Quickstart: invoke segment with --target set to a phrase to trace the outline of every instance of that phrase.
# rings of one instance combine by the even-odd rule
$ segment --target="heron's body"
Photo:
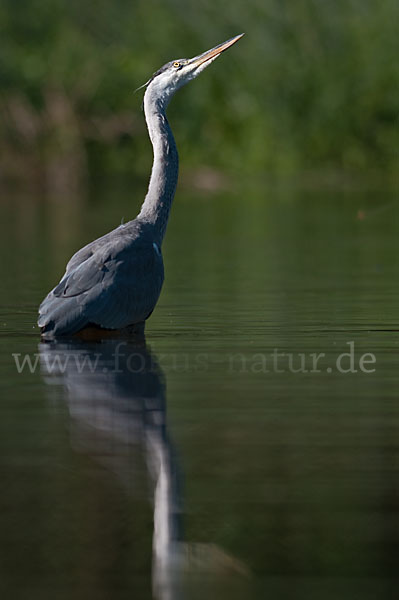
[[[195,77],[222,52],[242,36],[238,36],[191,60],[183,59],[167,64],[158,71],[148,83],[144,99],[144,108],[147,125],[154,152],[154,160],[148,192],[139,214],[134,220],[122,225],[79,250],[69,261],[64,275],[59,284],[49,293],[40,306],[38,323],[44,338],[71,336],[93,330],[114,332],[119,331],[129,332],[144,331],[144,322],[152,312],[159,298],[164,278],[164,272],[161,248],[177,183],[178,173],[178,155],[174,138],[165,114],[168,102],[177,89]]]
[[[64,335],[72,335],[87,327],[96,327],[111,330],[124,329],[131,325],[143,323],[152,311],[159,297],[164,277],[162,256],[159,246],[154,242],[152,227],[137,220],[121,226],[78,251],[69,262],[64,276],[59,285],[52,290],[43,302],[40,308],[39,327],[51,327],[51,336]]]

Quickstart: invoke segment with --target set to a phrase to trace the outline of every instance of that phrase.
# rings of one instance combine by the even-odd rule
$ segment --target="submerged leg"
[[[144,337],[145,323],[144,321],[139,323],[130,325],[121,329],[106,329],[94,324],[90,324],[75,334],[72,337],[88,341],[94,341],[104,339],[127,338],[137,338],[139,339]]]

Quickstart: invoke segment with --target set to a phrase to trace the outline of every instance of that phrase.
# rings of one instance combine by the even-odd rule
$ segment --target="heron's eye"
[[[178,69],[182,66],[180,62],[177,61],[173,63],[174,68]]]

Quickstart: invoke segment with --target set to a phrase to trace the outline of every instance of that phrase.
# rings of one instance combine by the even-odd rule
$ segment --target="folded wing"
[[[145,320],[152,311],[158,299],[163,281],[163,269],[162,258],[155,250],[151,242],[141,239],[130,239],[125,237],[100,245],[83,248],[69,262],[64,276],[58,285],[49,293],[40,306],[38,323],[44,335],[48,337],[59,335],[72,335],[90,323],[109,329],[119,329]]]

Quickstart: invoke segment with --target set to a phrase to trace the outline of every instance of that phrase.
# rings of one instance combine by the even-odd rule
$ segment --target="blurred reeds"
[[[141,111],[141,92],[134,96],[132,91],[163,63],[177,57],[194,55],[244,30],[247,36],[203,76],[177,95],[169,111],[186,169],[207,167],[229,173],[285,176],[303,172],[339,172],[392,177],[397,166],[399,83],[397,28],[398,4],[393,0],[251,0],[244,5],[240,0],[190,2],[153,0],[133,2],[125,0],[86,2],[75,0],[2,0],[0,7],[0,179],[40,180],[53,187],[103,174],[131,174],[137,177],[147,177],[151,152]]]

